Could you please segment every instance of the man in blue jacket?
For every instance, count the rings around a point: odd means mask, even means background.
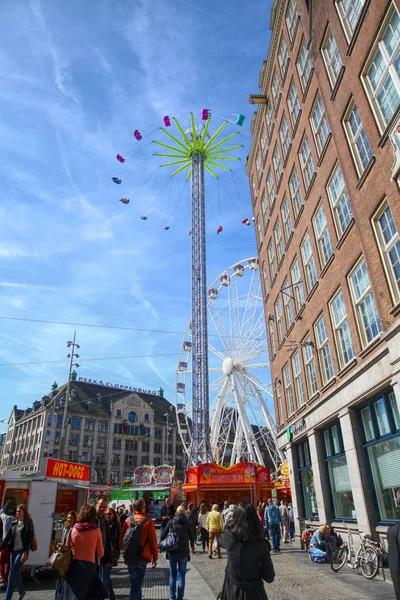
[[[265,509],[264,516],[264,524],[269,527],[271,535],[271,539],[274,553],[280,552],[280,526],[282,519],[278,506],[272,503],[272,499],[268,498],[268,503]]]

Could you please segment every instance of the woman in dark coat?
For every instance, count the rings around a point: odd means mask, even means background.
[[[167,559],[169,559],[170,571],[170,598],[177,598],[177,600],[183,600],[185,587],[185,578],[188,559],[190,561],[189,541],[193,547],[194,541],[192,531],[189,525],[189,521],[185,515],[185,507],[179,506],[174,517],[169,521],[167,526],[162,530],[160,541],[164,540],[167,536],[169,532],[174,532],[178,538],[178,546],[176,550],[167,553]]]
[[[270,546],[264,538],[264,532],[257,515],[256,511],[250,503],[240,503],[237,508],[232,518],[226,525],[225,530],[218,542],[220,546],[226,549],[228,556],[228,563],[226,568],[221,600],[268,600],[264,587],[264,581],[270,583],[274,580],[275,574],[270,555]]]
[[[25,592],[21,575],[21,569],[24,562],[28,559],[34,535],[34,528],[32,520],[25,504],[19,504],[16,510],[16,520],[12,522],[11,527],[0,545],[0,551],[7,545],[10,552],[10,571],[5,598],[7,600],[11,600],[15,587],[19,591],[19,600],[25,596]]]

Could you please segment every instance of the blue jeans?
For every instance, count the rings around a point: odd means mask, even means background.
[[[312,562],[316,561],[321,562],[325,562],[326,552],[323,551],[315,547],[311,546],[309,551],[310,555],[310,559]]]
[[[114,595],[114,591],[111,576],[112,565],[110,564],[101,564],[100,569],[102,583],[108,592],[110,598]]]
[[[278,524],[273,524],[269,525],[272,544],[273,550],[275,551],[279,550],[280,546],[280,541],[281,537],[280,532],[280,525]]]
[[[142,600],[142,590],[143,582],[146,571],[147,561],[139,560],[134,560],[132,561],[128,561],[127,563],[131,584],[131,589],[129,597],[129,600]]]
[[[170,573],[170,600],[183,600],[185,587],[185,579],[188,557],[183,558],[179,559],[169,555]],[[177,595],[176,597],[176,589],[178,583]]]
[[[295,524],[294,522],[290,522],[290,526],[289,530],[290,534],[290,538],[292,541],[295,537]]]
[[[13,593],[16,587],[20,595],[24,592],[24,588],[22,580],[21,571],[22,565],[20,561],[24,550],[19,550],[17,551],[11,551],[10,562],[11,567],[9,576],[7,589],[6,591],[5,600],[11,600]]]

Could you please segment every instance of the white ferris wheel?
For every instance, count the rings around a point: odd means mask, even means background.
[[[258,258],[252,257],[235,264],[223,272],[208,288],[208,323],[210,432],[211,450],[216,463],[227,466],[243,461],[253,461],[270,466],[277,470],[284,457],[277,448],[275,423],[268,406],[272,406],[272,398],[264,311]],[[191,355],[192,348],[191,335],[191,323],[189,323],[182,341],[176,372],[176,401],[178,427],[184,450],[190,456],[192,402],[191,393],[192,386]]]

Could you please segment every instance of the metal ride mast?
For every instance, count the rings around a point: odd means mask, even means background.
[[[161,129],[176,145],[166,144],[158,140],[154,143],[174,151],[174,153],[157,153],[154,155],[179,159],[160,166],[181,165],[170,175],[173,176],[182,171],[187,170],[186,181],[191,177],[192,191],[192,355],[192,438],[190,450],[189,464],[196,465],[213,461],[210,442],[208,363],[207,315],[206,245],[205,225],[204,168],[215,177],[219,178],[213,167],[217,167],[226,170],[231,170],[219,161],[238,160],[236,156],[228,156],[224,154],[241,147],[241,145],[220,148],[229,140],[236,136],[238,131],[220,140],[216,140],[229,121],[224,121],[212,136],[208,134],[211,117],[210,113],[204,109],[201,114],[206,116],[205,128],[195,125],[194,114],[190,112],[191,128],[185,131],[177,119],[172,118],[182,138],[176,137],[163,127]]]

